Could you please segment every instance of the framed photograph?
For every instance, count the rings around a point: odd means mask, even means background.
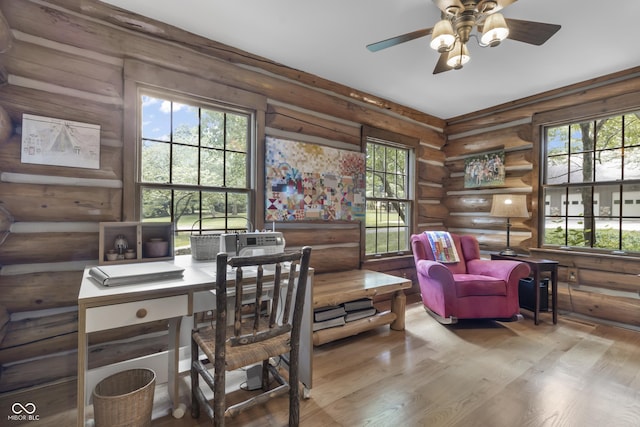
[[[22,131],[21,162],[26,163],[96,169],[100,169],[100,126],[96,125],[66,120],[23,114]]]
[[[505,167],[504,163],[505,155],[504,150],[498,150],[468,157],[465,161],[464,178],[464,187],[467,188],[493,187],[504,186],[505,182]]]

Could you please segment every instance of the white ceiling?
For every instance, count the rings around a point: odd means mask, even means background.
[[[439,54],[428,47],[430,36],[418,39],[374,53],[367,51],[365,45],[398,35],[433,26],[440,19],[440,10],[428,0],[123,0],[102,0],[114,5],[321,77],[444,119],[457,116],[640,65],[640,47],[635,34],[640,8],[640,0],[519,0],[502,11],[505,17],[557,24],[563,28],[541,47],[508,40],[495,48],[480,48],[473,38],[469,44],[471,60],[463,69],[432,75]]]

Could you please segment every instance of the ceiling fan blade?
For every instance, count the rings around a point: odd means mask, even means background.
[[[505,18],[509,31],[508,38],[514,40],[535,45],[542,45],[558,31],[561,27],[560,25],[513,19]]]
[[[448,52],[445,52],[441,54],[440,55],[439,59],[434,69],[433,74],[437,74],[454,69],[448,65],[447,66]]]
[[[369,51],[374,52],[390,47],[428,35],[432,33],[432,28],[423,29],[397,36],[384,40],[370,44],[366,46]]]

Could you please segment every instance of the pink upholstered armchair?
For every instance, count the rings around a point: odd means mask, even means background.
[[[474,236],[450,234],[456,246],[460,261],[456,263],[444,263],[436,261],[426,233],[411,235],[411,242],[424,308],[441,323],[455,323],[459,319],[474,319],[483,318],[516,320],[519,315],[518,284],[520,279],[528,276],[531,268],[525,263],[516,261],[480,259],[479,244]]]

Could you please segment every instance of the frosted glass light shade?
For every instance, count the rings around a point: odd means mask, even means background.
[[[432,33],[432,39],[430,45],[431,48],[441,53],[450,50],[455,41],[455,37],[452,26],[451,22],[445,19],[444,20],[438,21],[435,26]]]
[[[501,41],[507,38],[509,34],[509,29],[502,14],[498,13],[494,13],[486,18],[483,28],[484,31],[481,37],[481,44],[493,47],[499,45]]]
[[[460,41],[456,41],[453,48],[450,52],[448,56],[447,63],[448,66],[457,69],[462,68],[470,59],[469,53],[466,45],[460,43]]]

